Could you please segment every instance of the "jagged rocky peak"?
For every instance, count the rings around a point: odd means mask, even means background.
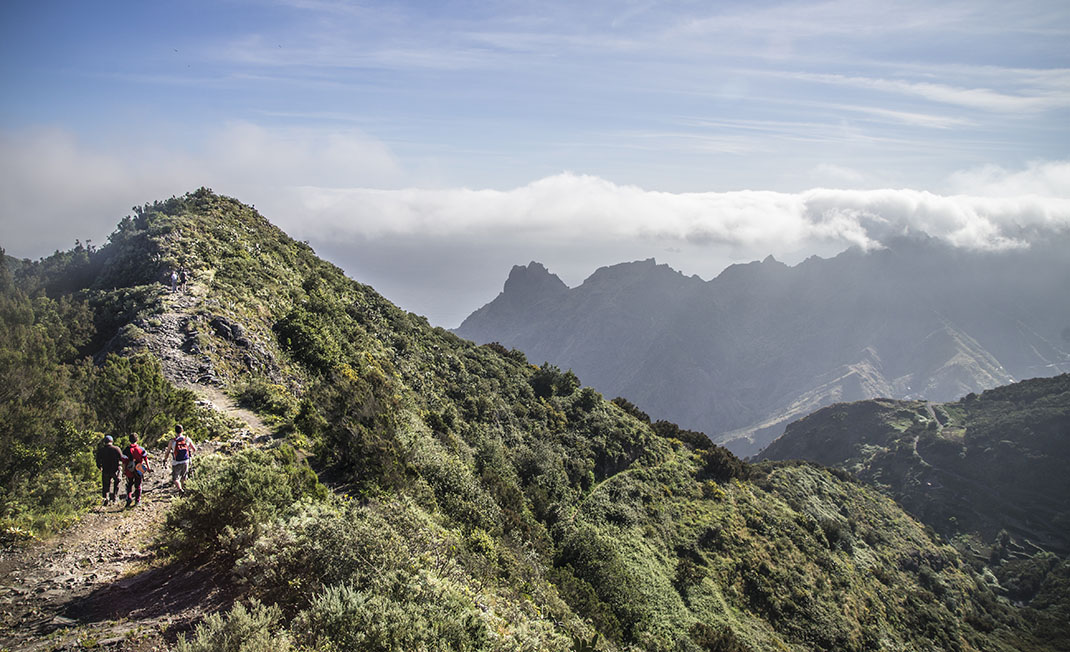
[[[504,285],[504,293],[525,295],[534,294],[540,295],[550,292],[563,292],[568,290],[568,286],[557,276],[549,271],[545,266],[532,260],[527,266],[514,265]]]
[[[739,263],[730,265],[723,270],[714,280],[719,283],[732,282],[737,282],[741,279],[756,278],[769,278],[773,275],[778,275],[791,269],[788,265],[775,259],[773,255],[769,255],[761,261],[756,260],[748,263]]]
[[[658,264],[654,258],[646,259],[600,267],[584,281],[583,285],[618,284],[633,282],[638,280],[659,279],[672,279],[672,282],[677,282],[681,279],[701,281],[698,277],[686,277],[679,271],[672,268],[666,264]]]

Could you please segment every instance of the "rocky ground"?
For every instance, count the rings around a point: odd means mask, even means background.
[[[141,504],[127,509],[124,501],[90,510],[78,524],[56,537],[19,549],[0,551],[0,651],[127,650],[141,652],[171,650],[178,636],[188,631],[207,614],[231,606],[234,594],[226,573],[192,564],[174,562],[155,544],[169,506],[179,495],[170,482],[170,469],[160,464],[164,450],[150,451],[150,460],[157,468],[146,476]],[[198,455],[250,446],[265,436],[269,429],[253,414],[234,405],[232,400],[216,387],[186,385],[200,395],[205,403],[245,423],[230,442],[203,442],[198,445]]]
[[[0,551],[0,650],[52,651],[89,649],[146,651],[172,649],[179,635],[190,630],[205,614],[230,607],[234,595],[227,574],[193,564],[173,562],[155,542],[177,491],[170,485],[170,470],[160,464],[164,450],[150,451],[150,461],[160,467],[146,477],[141,505],[125,509],[124,503],[93,508],[79,523],[52,539],[13,550]],[[164,311],[144,323],[145,338],[139,343],[160,358],[165,376],[177,385],[191,389],[200,396],[202,403],[239,420],[243,426],[234,431],[232,441],[199,443],[199,454],[251,445],[267,438],[270,430],[255,414],[238,407],[220,388],[208,355],[199,350],[189,324],[205,293],[204,285],[192,284],[188,291],[163,296]]]
[[[54,538],[26,548],[0,553],[0,650],[70,650],[93,649],[132,650],[170,650],[178,634],[189,630],[204,614],[229,605],[231,592],[225,580],[202,568],[170,562],[153,543],[164,520],[168,506],[178,493],[170,484],[170,471],[159,464],[164,452],[152,450],[150,459],[160,468],[147,475],[141,505],[126,508],[124,502],[92,509],[76,526]]]

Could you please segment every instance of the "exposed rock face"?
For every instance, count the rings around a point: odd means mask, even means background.
[[[580,286],[570,290],[538,263],[514,268],[501,295],[463,321],[456,334],[480,342],[496,341],[525,352],[533,362],[547,361],[575,371],[582,380],[610,396],[624,396],[652,414],[707,433],[739,454],[751,455],[781,434],[786,423],[831,403],[877,397],[911,398],[946,401],[1019,379],[1070,372],[1070,304],[1061,298],[1070,284],[1070,260],[1065,255],[1066,241],[1011,252],[968,252],[929,240],[903,239],[870,254],[852,249],[832,259],[811,258],[792,268],[772,258],[727,268],[711,282],[685,276],[651,260],[600,268]]]

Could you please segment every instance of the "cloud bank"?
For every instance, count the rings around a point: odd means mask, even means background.
[[[357,131],[274,130],[236,122],[211,135],[201,153],[131,147],[97,148],[57,129],[0,135],[0,244],[10,255],[36,257],[71,246],[75,238],[102,241],[131,206],[206,186],[251,204],[295,238],[307,240],[355,278],[375,286],[390,299],[443,325],[454,325],[498,291],[510,266],[538,259],[574,285],[600,266],[653,256],[686,273],[711,278],[729,264],[773,256],[790,263],[814,254],[830,256],[852,245],[873,249],[897,235],[925,233],[959,247],[987,250],[1024,247],[1036,239],[1070,231],[1070,161],[1035,162],[1017,171],[991,166],[957,172],[932,189],[812,189],[801,192],[754,191],[673,193],[620,184],[596,176],[564,172],[508,190],[400,187],[408,174],[386,146]],[[838,177],[857,176],[852,170],[828,164]]]
[[[315,238],[471,237],[477,239],[535,239],[549,244],[565,241],[652,241],[661,244],[721,245],[759,253],[794,251],[814,245],[835,243],[873,248],[889,237],[922,232],[957,246],[978,249],[1020,248],[1039,233],[1070,231],[1070,163],[1033,164],[1027,171],[1009,172],[989,168],[957,174],[951,181],[960,190],[972,182],[975,192],[944,195],[909,189],[843,190],[818,188],[798,193],[755,191],[696,193],[667,193],[618,184],[591,176],[563,172],[508,191],[459,189],[407,189],[397,190],[298,188],[303,228]]]

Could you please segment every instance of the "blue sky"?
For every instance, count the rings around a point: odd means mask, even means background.
[[[772,254],[792,262],[812,253],[831,254],[853,243],[876,247],[888,233],[916,229],[970,247],[1024,246],[1023,228],[1066,230],[1070,216],[1070,6],[1065,2],[503,2],[349,3],[312,0],[191,2],[15,2],[0,5],[0,245],[16,256],[37,257],[85,238],[101,242],[131,206],[206,185],[257,206],[268,218],[403,306],[448,327],[494,296],[512,265],[538,259],[573,285],[600,265],[651,256],[708,279],[727,264]]]

